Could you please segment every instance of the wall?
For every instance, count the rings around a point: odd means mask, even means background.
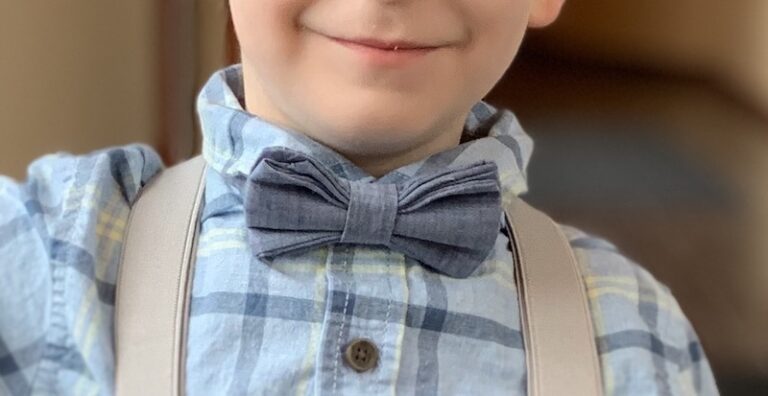
[[[81,153],[107,146],[139,141],[155,143],[158,129],[155,83],[157,63],[155,10],[156,2],[152,0],[111,1],[77,0],[57,1],[43,0],[5,1],[0,1],[0,134],[0,173],[20,178],[30,160],[46,153],[62,150]]]
[[[541,33],[542,39],[547,45],[570,55],[668,69],[672,71],[712,77],[732,88],[768,113],[768,20],[768,3],[764,0],[736,0],[730,1],[708,0],[646,0],[639,2],[607,2],[599,0],[580,0],[567,2],[562,18],[551,28]]]
[[[744,10],[743,18],[737,21],[733,21],[733,28],[736,30],[743,29],[743,39],[738,41],[737,51],[729,56],[730,61],[728,67],[730,78],[735,85],[759,102],[768,115],[768,1],[762,0],[742,0],[749,4],[748,9]],[[725,46],[724,50],[729,47]]]

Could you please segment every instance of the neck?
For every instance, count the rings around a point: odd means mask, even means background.
[[[334,126],[331,121],[326,120],[329,124],[316,122],[317,120],[294,118],[281,109],[267,93],[256,79],[250,79],[251,75],[245,67],[243,71],[244,100],[242,104],[247,111],[266,121],[304,135],[334,150],[373,177],[378,178],[396,169],[457,146],[460,142],[469,110],[455,116],[443,118],[427,129],[409,130],[400,130],[383,139],[390,127],[380,125],[380,119],[376,130],[372,129],[362,131],[357,127],[346,126],[341,128]],[[335,114],[336,117],[343,117],[343,114]]]
[[[444,128],[437,134],[435,134],[436,138],[410,147],[403,151],[393,152],[358,153],[338,151],[354,164],[365,171],[370,175],[376,178],[381,177],[392,171],[401,167],[421,160],[430,156],[457,146],[459,144],[464,123],[462,118],[460,125],[449,128]]]
[[[467,114],[462,114],[447,123],[443,123],[428,130],[415,131],[409,134],[402,134],[405,138],[389,142],[381,141],[376,144],[372,144],[358,137],[352,137],[340,141],[338,137],[328,137],[317,131],[308,131],[287,121],[282,117],[264,111],[248,99],[247,90],[245,107],[249,113],[257,115],[264,120],[304,135],[334,150],[371,176],[379,178],[394,170],[406,165],[416,162],[443,151],[456,147],[460,143],[466,120]],[[413,139],[414,135],[421,139]],[[361,140],[357,145],[355,140]]]

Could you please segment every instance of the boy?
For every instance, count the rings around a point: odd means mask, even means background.
[[[198,96],[198,110],[204,133],[203,154],[209,166],[193,284],[187,347],[186,377],[188,394],[526,394],[526,369],[512,258],[504,230],[493,230],[495,242],[480,261],[455,271],[418,260],[398,250],[366,243],[332,243],[275,253],[262,249],[268,235],[259,232],[246,214],[262,208],[248,186],[254,171],[274,154],[297,155],[319,165],[339,183],[413,186],[446,169],[456,169],[482,161],[496,165],[502,198],[507,200],[526,191],[525,170],[533,146],[511,113],[479,101],[501,77],[514,58],[526,27],[544,26],[555,20],[563,0],[230,0],[232,16],[241,46],[242,62],[214,74]],[[145,146],[126,146],[79,157],[61,154],[45,157],[30,165],[27,183],[0,180],[0,342],[0,391],[11,394],[112,394],[114,381],[113,316],[115,284],[126,219],[140,189],[163,168],[156,154]],[[564,226],[580,264],[589,296],[606,394],[633,395],[718,394],[711,371],[694,331],[669,291],[642,268],[621,256],[612,244]],[[352,346],[376,356],[371,367],[359,367],[346,355]],[[454,229],[461,237],[474,238],[488,229]],[[302,216],[311,212],[278,212],[279,217]]]

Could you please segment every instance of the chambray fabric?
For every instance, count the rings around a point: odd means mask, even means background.
[[[311,157],[287,148],[277,147],[264,150],[246,184],[244,207],[251,246],[256,257],[269,258],[338,243],[380,246],[397,251],[439,272],[453,277],[464,278],[472,274],[482,263],[494,245],[503,215],[496,163],[483,161],[457,168],[449,168],[400,183],[375,183],[338,178],[322,164]],[[474,237],[468,239],[455,231],[465,230]]]
[[[254,256],[249,245],[243,203],[243,186],[258,157],[268,147],[285,147],[313,156],[340,177],[352,181],[374,181],[370,176],[326,147],[293,132],[276,127],[244,111],[241,67],[237,64],[215,73],[200,93],[198,109],[204,132],[204,155],[210,166],[193,284],[187,362],[189,395],[277,394],[281,395],[438,394],[525,394],[526,369],[512,259],[504,232],[499,232],[489,257],[468,277],[460,280],[435,272],[400,253],[383,248],[341,243],[266,260]],[[106,149],[86,155],[53,154],[32,162],[25,182],[0,178],[0,395],[108,395],[113,393],[114,359],[112,333],[115,281],[128,211],[141,188],[163,168],[158,156],[146,146],[134,145]],[[642,267],[623,256],[613,244],[569,226],[562,226],[576,254],[588,293],[605,387],[608,395],[713,395],[718,394],[709,364],[695,332],[670,291]],[[510,112],[479,101],[466,121],[464,144],[388,173],[376,182],[396,183],[482,159],[497,164],[503,200],[526,192],[525,170],[534,146]],[[370,372],[358,373],[344,365],[342,347],[361,336],[371,340],[380,348],[380,364]],[[473,239],[471,230],[456,229],[457,235]]]

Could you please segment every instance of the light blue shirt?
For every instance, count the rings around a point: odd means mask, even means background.
[[[525,395],[527,375],[513,260],[504,230],[499,230],[494,250],[470,277],[461,280],[437,273],[402,254],[383,248],[359,245],[333,245],[263,261],[250,250],[243,208],[243,183],[263,148],[283,146],[312,155],[344,179],[361,180],[373,178],[334,151],[302,135],[277,127],[244,111],[241,65],[237,65],[215,72],[198,97],[198,110],[204,135],[203,154],[210,167],[193,283],[187,351],[187,390],[191,395],[240,394],[321,395],[398,394]],[[156,153],[144,145],[129,145],[78,156],[62,153],[46,156],[31,164],[25,183],[0,177],[0,394],[112,395],[114,378],[113,314],[116,276],[127,217],[139,190],[164,167]],[[712,371],[696,334],[669,289],[639,265],[624,257],[611,243],[568,226],[561,226],[575,251],[589,298],[605,388],[608,395],[718,395]],[[497,163],[503,196],[506,201],[527,191],[525,171],[534,146],[511,112],[478,102],[465,122],[465,143],[389,173],[379,181],[400,181],[450,166],[485,160]],[[360,373],[345,364],[343,349],[351,340],[369,338],[381,354],[375,369]]]

